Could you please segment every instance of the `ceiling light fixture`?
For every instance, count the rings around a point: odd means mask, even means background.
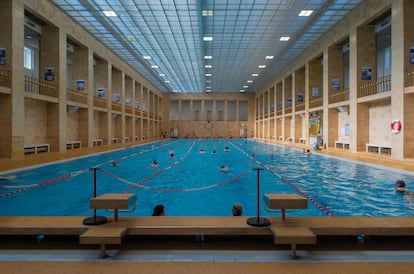
[[[298,16],[310,16],[313,12],[313,10],[302,10],[299,14]]]
[[[205,58],[203,59],[212,59],[212,56],[207,55],[203,57]]]
[[[260,65],[257,67],[261,69],[266,68],[266,65]]]
[[[213,10],[202,10],[202,16],[213,16],[214,12]]]
[[[166,74],[161,74],[163,73],[159,74],[160,77],[164,77],[165,75]]]
[[[205,65],[205,68],[212,68],[212,65]]]
[[[241,93],[245,92],[245,90],[241,89],[240,91]]]
[[[205,75],[205,76],[210,77],[213,75],[208,73],[206,74]]]
[[[251,75],[253,76],[251,77],[256,77],[260,75],[255,73]]]
[[[253,83],[253,80],[247,80],[247,83]]]
[[[154,69],[156,69],[160,67],[156,65],[155,65],[150,66]]]
[[[151,59],[151,57],[149,56],[143,56],[144,59],[147,60]]]
[[[102,11],[105,16],[110,17],[116,17],[117,15],[114,11],[110,10],[106,11]]]
[[[203,41],[213,41],[213,37],[209,36],[205,36],[204,38],[203,36]]]
[[[273,56],[266,56],[265,59],[273,59],[275,57]]]
[[[279,39],[281,41],[287,41],[291,38],[287,36],[284,36]]]

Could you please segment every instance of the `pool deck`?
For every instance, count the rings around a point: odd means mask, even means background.
[[[159,217],[125,217],[121,216],[118,221],[114,222],[113,217],[108,217],[108,222],[98,227],[127,227],[126,235],[197,235],[201,234],[208,235],[272,235],[270,227],[255,227],[247,224],[247,217],[171,217],[167,216]],[[414,236],[414,218],[410,217],[291,217],[287,216],[286,221],[282,221],[280,216],[268,217],[272,227],[306,227],[313,231],[316,235],[343,236],[357,235],[362,234],[375,236]],[[83,225],[83,221],[86,217],[77,216],[67,217],[38,217],[0,216],[0,235],[79,235],[94,226]]]

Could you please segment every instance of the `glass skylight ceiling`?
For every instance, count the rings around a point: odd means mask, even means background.
[[[193,93],[216,92],[255,92],[268,82],[276,73],[319,39],[337,23],[358,6],[363,0],[198,0],[50,0],[128,63],[163,92]],[[309,16],[298,16],[302,10],[313,11]],[[280,41],[280,37],[289,37],[289,41]],[[265,58],[274,55],[273,59]],[[212,56],[207,60],[205,56]]]

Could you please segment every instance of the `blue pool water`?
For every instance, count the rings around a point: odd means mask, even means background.
[[[315,154],[308,156],[303,154],[298,150],[275,145],[239,139],[227,140],[189,140],[173,139],[49,165],[5,174],[10,180],[0,180],[0,215],[55,216],[90,216],[94,213],[89,207],[89,200],[93,195],[94,172],[89,168],[97,166],[97,194],[112,193],[136,193],[138,198],[137,207],[134,212],[124,212],[120,215],[135,216],[150,216],[154,206],[160,203],[166,206],[167,216],[230,216],[232,204],[239,203],[243,204],[243,216],[256,216],[257,179],[259,174],[261,199],[264,193],[295,193],[308,198],[309,209],[293,211],[289,216],[412,216],[414,212],[414,202],[407,196],[394,192],[394,182],[398,179],[406,180],[409,188],[414,189],[414,174],[409,172],[363,164]],[[260,201],[260,214],[264,216],[279,215],[264,210],[263,201]],[[219,167],[224,165],[229,167],[229,173],[221,172]],[[149,167],[155,158],[159,163],[159,167],[154,168]],[[103,210],[98,210],[98,215],[113,215]],[[112,167],[113,159],[120,166]],[[175,158],[168,157],[173,150]],[[227,153],[223,150],[226,146],[230,149]],[[258,173],[257,168],[263,169]],[[199,153],[203,149],[205,153]]]

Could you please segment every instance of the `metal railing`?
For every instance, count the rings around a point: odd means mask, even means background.
[[[80,103],[87,104],[87,94],[83,92],[76,91],[71,89],[67,89],[67,100],[69,101],[76,102]]]
[[[310,100],[309,104],[309,108],[313,108],[322,106],[323,104],[323,98],[321,97],[317,97],[317,98]]]
[[[6,87],[10,88],[11,87],[10,78],[10,71],[7,69],[0,69],[0,86]]]
[[[130,106],[125,106],[125,113],[132,114],[133,112],[133,108]]]
[[[106,109],[107,107],[107,103],[106,99],[94,96],[93,101],[93,103],[94,107],[98,107]]]
[[[122,110],[122,105],[121,103],[113,102],[111,103],[112,109],[112,110],[121,112]]]
[[[25,87],[25,92],[32,93],[55,98],[58,98],[58,92],[57,85],[49,82],[48,81],[40,80],[36,78],[24,75]]]
[[[365,82],[359,84],[358,87],[358,98],[359,98],[372,95],[391,91],[391,75],[389,75],[370,81],[363,81]]]
[[[340,102],[344,101],[349,100],[349,89],[345,89],[345,90],[336,91],[329,94],[329,104]]]
[[[405,87],[414,86],[414,71],[408,71],[407,74],[407,79]]]

